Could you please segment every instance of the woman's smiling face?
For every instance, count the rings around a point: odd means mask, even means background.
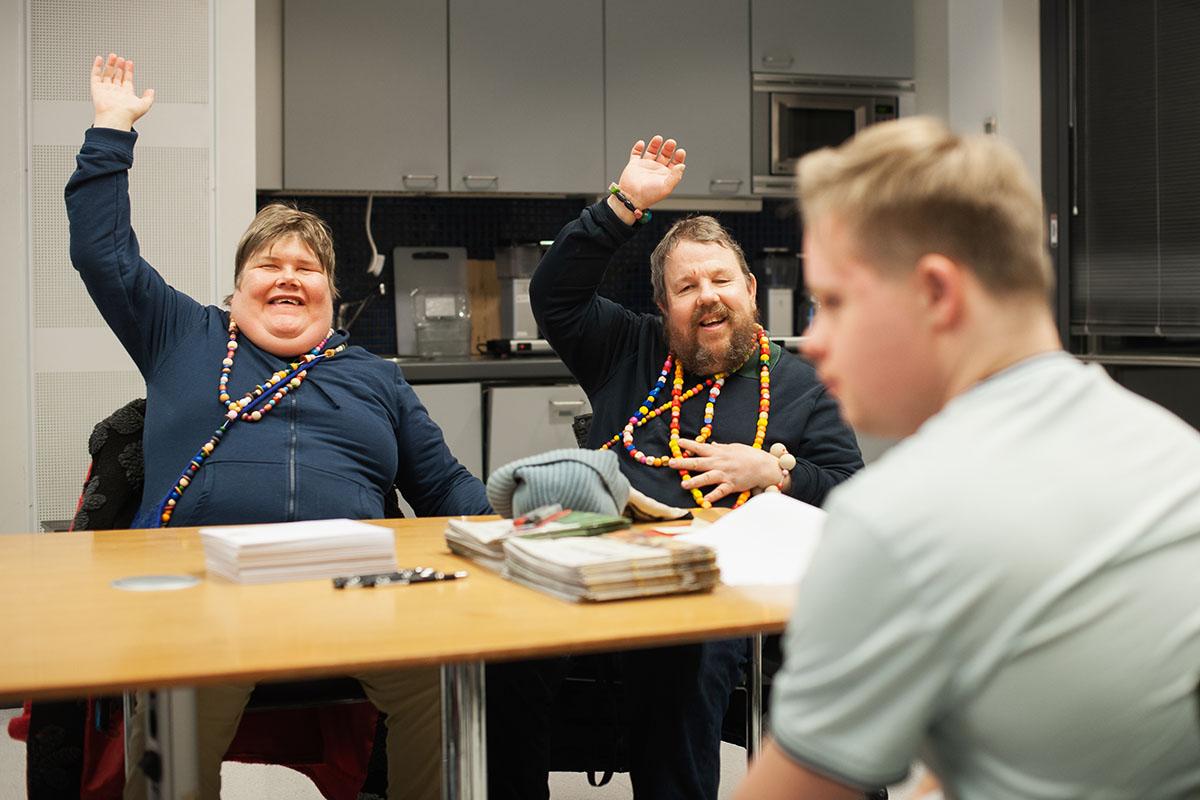
[[[253,254],[245,263],[231,301],[232,318],[244,335],[257,346],[277,356],[286,357],[300,354],[316,346],[327,335],[332,322],[332,297],[325,269],[308,245],[295,235],[274,241]]]

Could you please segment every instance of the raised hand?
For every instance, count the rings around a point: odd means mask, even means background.
[[[671,194],[682,178],[685,168],[686,151],[678,146],[674,139],[665,139],[660,135],[655,135],[648,144],[643,140],[638,140],[633,146],[629,160],[618,181],[624,195],[640,209],[647,209]],[[623,206],[611,198],[609,204],[627,223],[633,224],[633,215]]]
[[[154,89],[146,89],[140,98],[134,90],[134,62],[110,53],[107,59],[97,55],[93,63],[90,82],[91,94],[95,111],[94,126],[130,131],[135,122],[149,110],[154,101]]]

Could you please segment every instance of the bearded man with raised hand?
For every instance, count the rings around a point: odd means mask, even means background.
[[[542,332],[589,396],[593,411],[588,446],[615,449],[631,486],[655,500],[675,507],[739,506],[755,491],[778,490],[819,505],[831,488],[863,466],[856,440],[810,366],[771,342],[757,320],[756,283],[739,245],[714,218],[702,215],[682,219],[671,227],[653,252],[650,267],[654,299],[662,316],[636,313],[597,293],[613,254],[651,218],[651,208],[674,192],[685,170],[686,152],[671,139],[658,136],[634,144],[628,164],[605,200],[588,207],[561,231],[531,280],[530,301]],[[749,652],[744,639],[626,652],[619,656],[631,712],[627,734],[634,791],[638,798],[717,798],[721,723]],[[561,660],[489,666],[489,797],[547,797],[548,722],[542,713],[565,669]]]

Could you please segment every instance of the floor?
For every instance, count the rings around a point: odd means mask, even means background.
[[[321,796],[307,778],[285,767],[226,763],[222,769],[223,787],[222,796],[227,800],[321,800]],[[26,800],[24,785],[24,745],[9,738],[6,732],[8,719],[19,713],[19,709],[0,709],[0,800]],[[617,774],[609,785],[598,789],[590,786],[582,773],[553,773],[550,780],[552,800],[615,800],[632,798],[632,792],[626,774]],[[731,798],[734,788],[745,772],[745,750],[723,743],[720,800]],[[907,800],[910,796],[909,788],[913,782],[911,778],[905,785],[892,789],[892,800]]]

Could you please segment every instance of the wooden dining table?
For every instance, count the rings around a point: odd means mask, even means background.
[[[244,586],[206,573],[202,544],[196,528],[0,535],[0,640],[6,644],[0,663],[0,700],[47,699],[153,689],[174,716],[160,730],[180,787],[186,787],[194,764],[194,687],[230,681],[292,679],[424,665],[440,665],[443,679],[444,798],[484,798],[486,793],[483,675],[484,662],[635,648],[777,632],[784,628],[794,594],[793,587],[718,587],[710,592],[601,603],[570,603],[524,587],[449,552],[444,540],[445,518],[374,521],[394,531],[398,566],[468,571],[466,579],[367,589],[336,590],[328,579]],[[153,575],[191,576],[196,584],[175,590],[127,591],[113,585],[123,578]],[[188,796],[189,788],[168,789],[163,796]]]

